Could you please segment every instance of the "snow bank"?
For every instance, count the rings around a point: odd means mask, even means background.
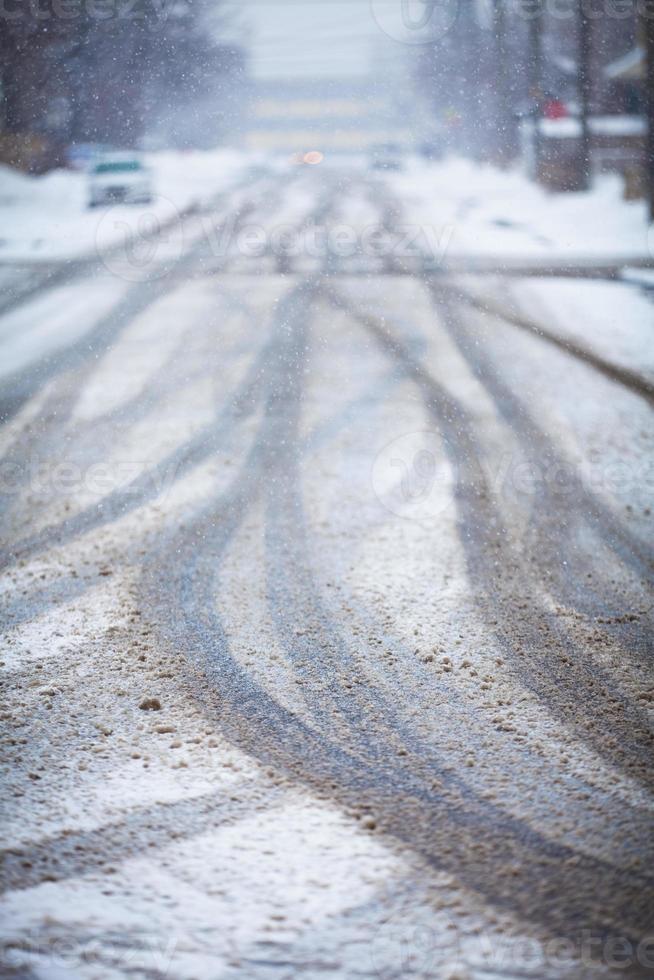
[[[196,203],[202,203],[234,183],[254,162],[253,156],[234,150],[222,149],[209,152],[163,152],[143,156],[153,172],[154,203],[150,205],[88,209],[88,178],[86,173],[66,170],[57,170],[42,176],[29,176],[0,165],[0,261],[38,262],[79,256],[93,251],[102,217],[111,209],[114,240],[118,240],[124,233],[124,228],[138,223],[139,212],[150,219],[164,220]],[[102,245],[108,245],[106,222],[102,226]]]
[[[403,172],[389,177],[389,183],[407,204],[406,219],[420,227],[430,226],[438,231],[449,230],[449,242],[445,260],[464,257],[484,257],[494,260],[609,261],[654,259],[654,233],[648,231],[645,202],[622,200],[622,180],[616,176],[599,177],[590,192],[558,194],[548,193],[515,170],[505,171],[452,157],[436,164],[415,161]]]

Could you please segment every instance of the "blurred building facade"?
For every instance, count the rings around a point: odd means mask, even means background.
[[[303,78],[257,81],[250,82],[250,97],[245,142],[249,149],[291,154],[316,148],[323,152],[365,153],[373,144],[392,142],[409,149],[414,138],[412,99],[407,105],[391,82],[375,76],[368,78],[342,79],[317,79]]]

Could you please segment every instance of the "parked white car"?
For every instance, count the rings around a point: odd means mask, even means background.
[[[370,167],[374,170],[402,170],[402,149],[398,144],[392,143],[384,143],[372,146],[370,152]]]
[[[89,207],[118,203],[137,204],[149,204],[152,199],[152,185],[150,172],[136,156],[128,155],[112,155],[98,160],[91,168],[89,175]]]

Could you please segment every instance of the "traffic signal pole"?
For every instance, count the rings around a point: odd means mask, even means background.
[[[578,90],[580,109],[580,135],[578,189],[587,189],[590,185],[592,178],[591,134],[589,124],[591,109],[591,93],[592,89],[591,66],[591,23],[586,10],[585,4],[581,3],[578,9]]]
[[[529,55],[528,59],[530,96],[534,104],[534,131],[533,142],[535,175],[537,179],[540,172],[540,127],[542,92],[543,62],[542,41],[543,6],[541,0],[538,0],[529,20],[529,33],[528,37]]]

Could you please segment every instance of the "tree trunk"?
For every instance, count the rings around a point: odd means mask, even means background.
[[[4,100],[4,123],[7,132],[24,134],[38,132],[44,116],[46,101],[46,87],[44,83],[43,48],[39,41],[30,38],[26,43],[15,45],[9,55],[5,57],[2,72],[2,85]]]
[[[645,158],[645,165],[646,185],[648,197],[650,220],[654,221],[654,18],[650,16],[643,16],[643,28],[645,40],[646,56],[646,94],[647,130]]]
[[[505,0],[495,0],[493,11],[495,44],[497,102],[496,111],[496,150],[498,163],[503,166],[509,163],[515,154],[515,139],[514,134],[515,124],[511,102],[511,94],[509,82],[509,72]]]

